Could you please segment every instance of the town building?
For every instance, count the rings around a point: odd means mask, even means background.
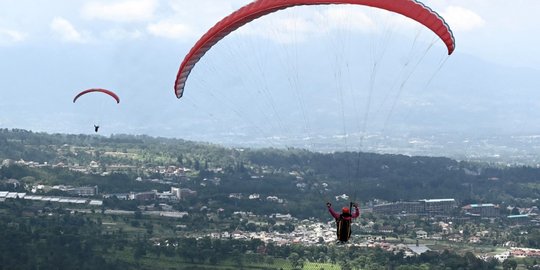
[[[377,205],[373,206],[373,212],[383,214],[420,214],[424,213],[424,204],[420,202],[397,202],[393,203],[390,203]]]
[[[457,204],[455,200],[456,199],[424,199],[426,200],[421,200],[419,201],[424,203],[425,211],[427,214],[432,215],[446,215],[450,214],[453,210],[457,208]]]
[[[489,203],[487,204],[470,204],[463,207],[462,208],[464,211],[466,215],[481,217],[496,217],[500,215],[499,206]]]
[[[375,213],[392,215],[393,214],[407,214],[430,215],[449,215],[457,206],[457,202],[453,199],[427,199],[423,200],[408,202],[397,202],[377,205],[373,206],[373,212]]]
[[[148,192],[134,193],[130,194],[130,199],[135,200],[140,200],[144,201],[149,200],[154,200],[156,197],[156,193],[155,191],[152,191]]]
[[[97,184],[96,186],[90,187],[76,187],[68,188],[65,190],[68,194],[72,195],[83,196],[94,196],[98,194],[99,190]]]

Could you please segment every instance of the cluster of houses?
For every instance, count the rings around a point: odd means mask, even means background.
[[[137,169],[136,166],[119,164],[107,165],[103,165],[96,161],[91,161],[88,165],[70,164],[59,163],[54,165],[47,162],[40,163],[33,161],[17,160],[6,159],[2,161],[1,166],[19,165],[34,168],[41,168],[46,167],[57,168],[59,167],[84,173],[105,175],[114,172],[124,172]],[[180,200],[184,198],[197,196],[197,192],[190,189],[177,187],[172,186],[170,191],[160,193],[155,190],[137,193],[133,192],[118,194],[102,194],[103,198],[115,197],[119,199],[128,200],[152,200],[156,199],[171,200]],[[46,186],[48,185],[36,185],[29,188],[32,194],[46,193],[52,190],[59,190],[68,193],[69,195],[83,197],[94,197],[100,195],[98,186],[90,186],[76,187],[64,185]],[[180,167],[172,166],[157,166],[144,168],[144,172],[153,174],[156,173],[161,174],[164,178],[185,177],[187,172],[191,172],[189,168]],[[19,181],[15,179],[3,180],[3,183],[11,187],[17,188],[21,185]],[[35,197],[49,199],[50,196],[41,196],[35,195]],[[113,155],[117,152],[108,152],[104,155]],[[160,180],[165,184],[173,184],[172,182]],[[144,181],[140,176],[136,181]],[[56,197],[52,197],[52,201],[57,201]],[[148,181],[159,181],[156,179]],[[32,195],[28,195],[32,199]],[[83,200],[81,197],[77,199]]]
[[[491,258],[494,258],[501,262],[502,262],[510,258],[540,258],[540,249],[525,248],[521,248],[511,247],[510,249],[498,254],[492,255],[487,254],[485,255],[480,256],[482,259],[487,260]]]
[[[255,193],[249,195],[245,195],[241,193],[230,193],[228,197],[231,199],[236,199],[240,200],[244,199],[253,200],[263,200],[263,199],[270,202],[274,202],[280,204],[282,204],[286,201],[282,198],[280,198],[272,195],[261,198],[261,194]]]
[[[159,199],[162,200],[169,200],[173,201],[177,200],[181,200],[185,198],[197,196],[197,192],[187,188],[171,187],[170,191],[158,192],[157,190],[153,190],[145,192],[135,192],[123,193],[103,194],[103,198],[110,198],[114,197],[120,200],[132,200],[147,201]]]
[[[536,258],[540,258],[540,249],[524,248],[511,248],[509,252],[509,255],[513,257],[522,258],[529,257]]]
[[[282,225],[288,222],[295,224],[294,231],[290,232],[268,231],[270,232],[264,231],[253,232],[238,230],[230,232],[211,233],[203,236],[208,236],[214,238],[229,238],[243,240],[258,239],[266,243],[272,243],[278,245],[283,245],[296,243],[297,244],[311,245],[328,244],[336,241],[335,230],[335,223],[331,222],[325,223],[315,222],[311,220],[304,220],[300,221],[289,214],[276,213],[268,216],[274,220],[276,225]],[[236,212],[232,214],[251,221],[248,222],[261,223],[261,221],[256,221],[259,217],[250,212]]]
[[[267,231],[252,232],[237,230],[230,232],[215,232],[204,235],[213,238],[245,240],[258,239],[265,243],[272,243],[277,245],[300,244],[309,246],[322,245],[332,245],[336,243],[335,226],[335,222],[331,221],[326,223],[316,222],[309,220],[299,220],[287,214],[281,214],[277,213],[270,216],[276,220],[276,224],[287,222],[293,222],[295,226],[294,232],[287,232],[287,233],[275,231],[265,232]],[[369,239],[362,242],[351,241],[349,245],[353,246],[373,248],[380,248],[394,253],[403,252],[404,256],[415,256],[430,250],[426,245],[419,245],[394,244],[379,240]],[[236,214],[246,218],[255,217],[252,213],[246,212],[237,212]]]
[[[72,164],[66,164],[61,162],[56,164],[51,164],[47,162],[40,163],[33,161],[17,160],[6,159],[2,161],[2,166],[18,165],[33,168],[42,168],[46,167],[57,168],[66,168],[70,170],[88,174],[93,174],[108,175],[114,172],[128,172],[137,171],[141,168],[134,165],[120,164],[102,164],[97,161],[92,161],[85,165],[76,163]],[[155,166],[142,168],[141,173],[150,174],[154,174],[156,173],[161,175],[165,178],[179,178],[186,177],[186,174],[190,172],[192,169],[171,165],[167,166]],[[113,153],[106,152],[105,155],[113,155]]]

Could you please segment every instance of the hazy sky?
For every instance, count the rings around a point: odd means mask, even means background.
[[[194,42],[210,27],[229,13],[250,2],[245,0],[0,0],[0,126],[51,132],[76,132],[91,133],[87,123],[80,124],[80,109],[70,103],[76,91],[94,87],[103,87],[117,90],[132,118],[124,116],[123,121],[130,121],[127,128],[121,125],[109,129],[110,133],[120,132],[183,137],[178,133],[160,132],[154,123],[160,123],[163,119],[184,114],[181,104],[173,95],[173,83],[180,62]],[[525,68],[537,73],[540,60],[540,37],[537,33],[540,1],[533,0],[513,1],[487,0],[425,0],[424,3],[442,15],[451,27],[456,38],[456,50],[454,56],[467,66],[467,59],[474,58],[475,63],[482,61],[486,68],[491,65],[510,68]],[[241,35],[235,40],[263,39],[270,44],[284,47],[293,46],[292,41],[305,41],[340,31],[348,12],[355,12],[353,21],[346,19],[347,28],[367,31],[378,22],[364,10],[358,11],[342,7],[299,9],[296,17],[275,15],[270,22],[262,20],[255,28],[245,27],[240,30]],[[269,36],[263,31],[264,27],[281,30]],[[530,78],[530,84],[524,88],[535,88],[538,78]],[[397,17],[406,26],[411,20]],[[186,122],[179,117],[178,122]]]
[[[31,0],[1,0],[0,5],[0,45],[4,47],[19,47],[40,44],[40,46],[57,46],[68,43],[78,46],[94,46],[105,43],[110,44],[127,40],[138,40],[151,43],[158,39],[168,39],[184,44],[191,44],[214,23],[237,8],[249,2],[245,0],[146,0],[108,1]],[[451,26],[457,38],[457,52],[474,54],[490,60],[515,66],[536,67],[539,62],[540,49],[537,45],[540,38],[535,33],[537,25],[537,12],[540,8],[540,3],[534,0],[510,1],[488,0],[474,0],[432,1],[423,1],[442,15]]]

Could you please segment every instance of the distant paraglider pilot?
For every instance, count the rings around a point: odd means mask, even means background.
[[[98,93],[107,95],[111,97],[118,104],[120,103],[120,99],[118,95],[112,91],[106,89],[98,88],[92,88],[83,91],[79,93],[74,97],[73,102],[74,103],[76,103],[79,98],[88,94],[93,93]],[[94,129],[96,133],[99,131],[99,125],[94,125]]]
[[[331,215],[335,218],[337,229],[337,235],[338,243],[342,244],[347,242],[351,235],[351,226],[352,220],[359,217],[360,213],[357,203],[352,203],[352,205],[355,209],[355,212],[351,215],[349,207],[343,207],[341,214],[336,213],[332,208],[331,203],[327,202],[326,204]]]

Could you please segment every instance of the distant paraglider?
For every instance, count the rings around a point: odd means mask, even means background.
[[[118,95],[112,91],[106,89],[98,88],[91,88],[93,89],[88,89],[81,92],[76,95],[73,100],[73,103],[75,103],[80,97],[90,93],[102,93],[107,95],[113,98],[116,102],[118,104],[120,103],[120,99]],[[94,124],[94,131],[97,133],[99,130],[99,125]]]
[[[120,98],[112,91],[106,89],[96,88],[91,88],[93,89],[88,89],[81,92],[76,95],[73,100],[73,103],[75,103],[80,97],[89,93],[94,93],[94,92],[107,94],[108,95],[115,99],[117,103],[120,103]]]
[[[277,11],[297,6],[318,5],[347,4],[368,6],[382,9],[397,13],[410,18],[424,25],[432,31],[444,42],[447,47],[449,56],[455,50],[455,42],[453,34],[443,18],[430,8],[418,1],[414,0],[284,0],[280,1],[270,0],[257,0],[234,12],[217,23],[203,35],[191,49],[182,62],[177,75],[174,88],[177,98],[182,98],[186,82],[189,75],[196,64],[205,54],[209,50],[222,39],[229,34],[244,25],[256,19]]]

